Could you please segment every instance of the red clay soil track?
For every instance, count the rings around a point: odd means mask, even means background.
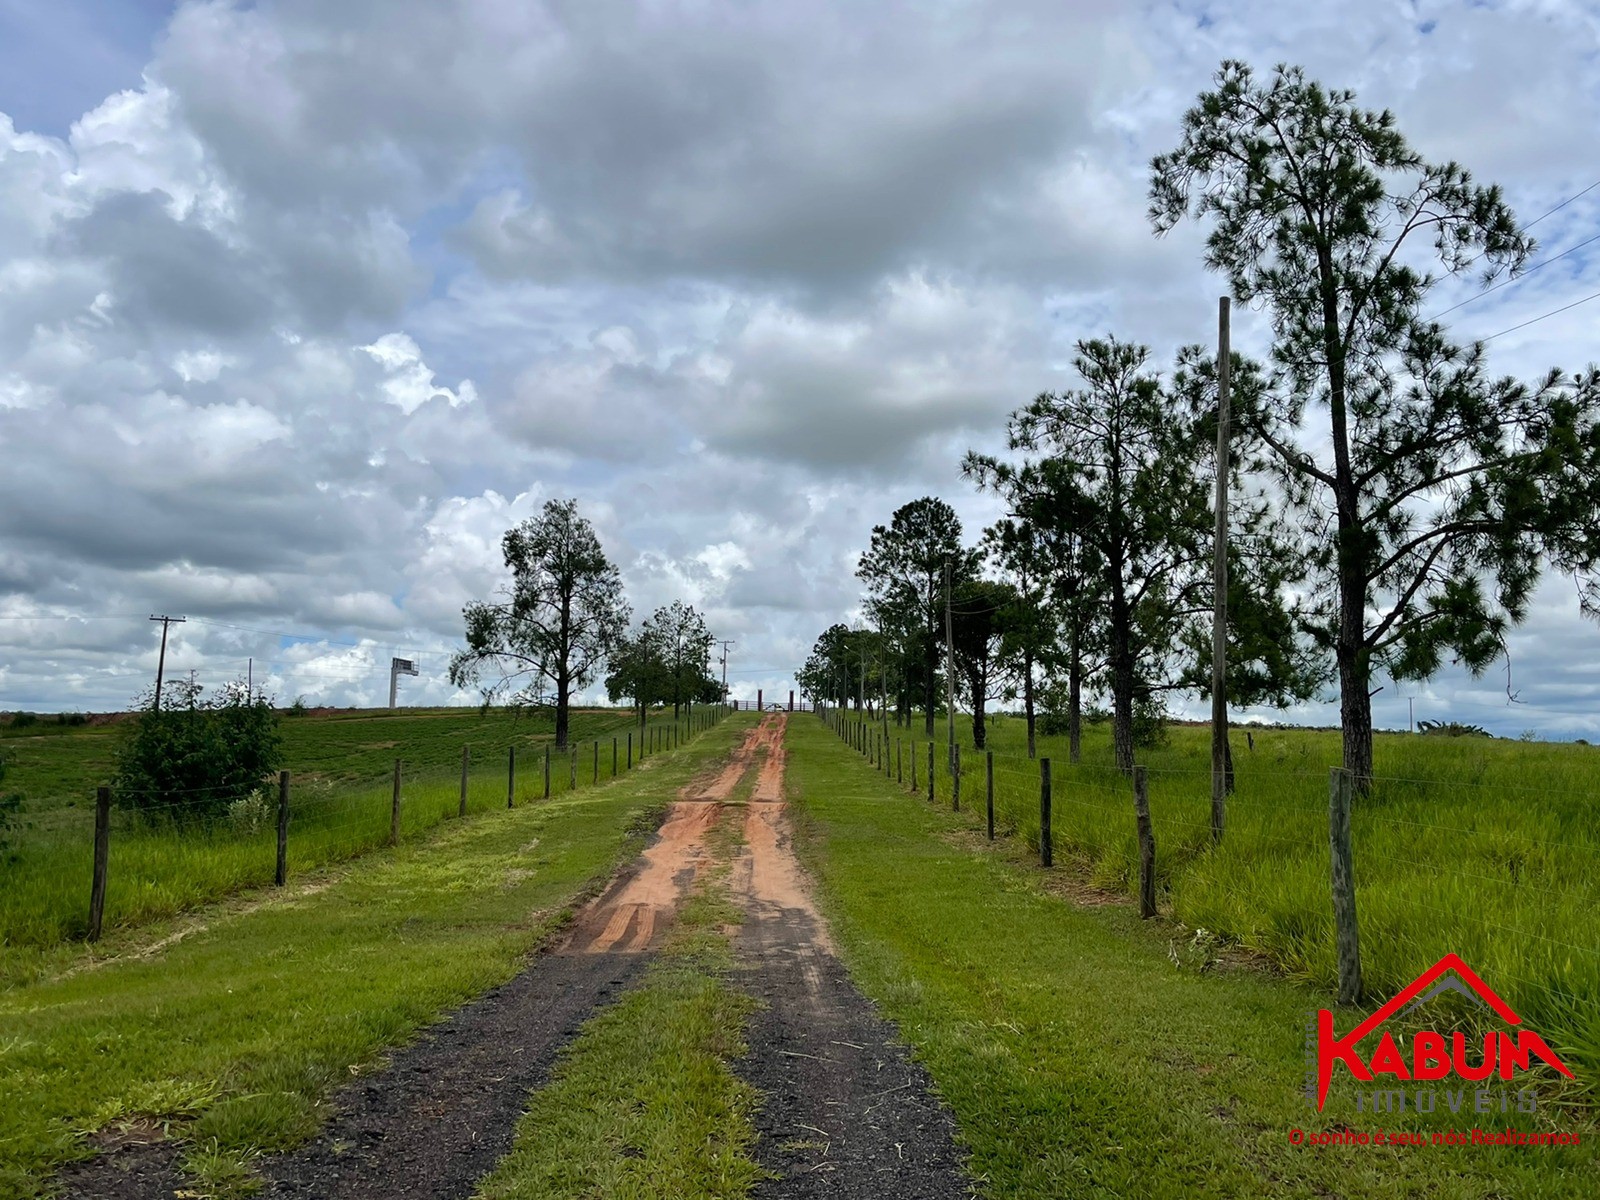
[[[933,1094],[927,1072],[911,1061],[895,1030],[857,990],[833,952],[825,922],[816,910],[795,855],[783,784],[785,718],[761,727],[767,755],[744,823],[745,843],[732,873],[732,884],[748,915],[739,936],[742,986],[765,1002],[748,1032],[749,1051],[735,1070],[763,1093],[755,1121],[760,1137],[755,1156],[778,1178],[756,1185],[754,1196],[890,1200],[939,1200],[973,1194],[956,1146],[954,1120]]]
[[[312,1143],[261,1162],[265,1197],[307,1200],[384,1200],[470,1197],[477,1183],[509,1149],[529,1092],[545,1083],[559,1051],[586,1020],[640,977],[685,891],[709,861],[704,839],[759,753],[762,761],[744,825],[746,843],[732,869],[733,887],[749,914],[738,940],[741,984],[767,1003],[749,1029],[749,1053],[735,1068],[761,1091],[756,1156],[779,1177],[756,1186],[756,1196],[939,1200],[970,1195],[953,1139],[954,1121],[931,1094],[925,1071],[910,1062],[893,1029],[854,988],[834,953],[794,855],[784,796],[784,716],[765,718],[714,779],[685,789],[647,851],[576,917],[566,937],[509,983],[468,1004],[394,1053],[388,1066],[335,1095],[336,1116]],[[87,1200],[170,1200],[186,1186],[176,1168],[181,1146],[164,1143],[121,1150],[68,1168],[61,1174],[62,1195]]]
[[[691,784],[672,808],[649,848],[576,916],[562,940],[511,981],[461,1008],[394,1053],[386,1067],[335,1095],[336,1116],[310,1144],[260,1162],[265,1197],[325,1200],[384,1200],[470,1197],[477,1183],[509,1150],[529,1093],[545,1083],[559,1051],[597,1010],[610,1003],[642,974],[678,903],[706,861],[704,838],[752,760],[748,746],[710,785]],[[177,1166],[182,1146],[166,1143],[130,1148],[68,1167],[60,1177],[61,1195],[76,1200],[170,1200],[187,1187]]]

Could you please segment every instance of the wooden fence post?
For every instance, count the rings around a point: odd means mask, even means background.
[[[911,778],[910,785],[913,795],[919,791],[917,775],[917,758],[915,748],[915,742],[913,738],[912,743],[910,756],[911,768]]]
[[[1048,868],[1053,866],[1053,836],[1051,820],[1052,812],[1052,784],[1050,758],[1039,758],[1040,774],[1040,858],[1042,867]]]
[[[543,799],[549,800],[551,792],[551,747],[547,744],[545,750],[543,766]]]
[[[1155,867],[1155,845],[1149,809],[1146,767],[1135,765],[1133,775],[1134,801],[1139,852],[1140,915],[1144,920],[1156,916]]]
[[[987,829],[988,840],[994,841],[994,760],[993,751],[986,751],[986,795]]]
[[[97,787],[94,840],[94,856],[87,941],[94,942],[99,940],[102,930],[108,871],[111,791],[108,786]]]
[[[578,757],[578,749],[574,744],[569,750],[569,791],[575,791],[577,787]]]
[[[927,777],[926,783],[927,789],[927,799],[930,804],[935,801],[935,742],[929,741],[928,748]]]
[[[618,739],[613,736],[612,773],[612,779],[616,778],[618,773]]]
[[[1335,918],[1338,982],[1338,1003],[1345,1005],[1360,1003],[1363,993],[1359,948],[1350,820],[1352,777],[1350,772],[1335,767],[1330,774],[1330,834],[1332,898]]]
[[[397,846],[400,832],[401,809],[402,766],[401,761],[398,757],[394,762],[392,791],[391,824],[389,843],[390,847]]]
[[[508,810],[514,806],[515,782],[515,748],[512,744],[508,749],[508,771],[507,794],[507,804]]]
[[[626,768],[631,771],[633,764],[633,735],[631,731],[626,735]]]
[[[961,776],[961,747],[959,743],[955,743],[953,747],[952,760],[952,810],[960,812]]]
[[[904,785],[902,749],[902,742],[900,737],[896,735],[895,742],[895,775],[897,784]]]
[[[285,885],[287,877],[287,847],[289,816],[290,784],[290,771],[282,770],[279,774],[279,797],[278,801],[275,885],[280,887]]]
[[[593,760],[592,783],[597,784],[598,780],[599,758],[600,744],[597,738],[594,743],[593,752]]]
[[[458,816],[465,817],[467,813],[470,752],[468,745],[463,745]]]

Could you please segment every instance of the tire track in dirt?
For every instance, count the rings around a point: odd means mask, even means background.
[[[748,915],[737,939],[743,985],[766,1004],[754,1018],[747,1037],[748,1053],[735,1070],[764,1094],[755,1121],[760,1137],[755,1156],[778,1178],[755,1186],[755,1197],[869,1197],[873,1200],[936,1200],[973,1194],[954,1140],[955,1120],[933,1095],[927,1071],[911,1061],[894,1028],[855,987],[835,952],[795,855],[783,784],[785,716],[763,720],[756,743],[766,753],[744,821],[744,843],[731,871],[731,888]]]
[[[391,1054],[385,1067],[341,1090],[332,1100],[336,1114],[313,1140],[294,1150],[258,1162],[265,1197],[328,1200],[393,1200],[397,1197],[461,1198],[471,1196],[477,1183],[509,1150],[529,1093],[545,1083],[561,1048],[575,1037],[583,1023],[641,978],[685,894],[710,861],[705,842],[754,760],[754,732],[714,778],[686,785],[646,850],[575,914],[564,935],[511,980],[457,1010]],[[165,1200],[192,1193],[179,1168],[182,1143],[133,1145],[65,1168],[58,1178],[61,1196],[75,1200]]]

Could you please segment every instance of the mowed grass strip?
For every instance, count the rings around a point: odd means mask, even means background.
[[[743,921],[743,911],[729,899],[725,877],[742,839],[742,807],[733,807],[708,834],[707,845],[718,864],[682,906],[665,947],[640,984],[609,1009],[588,1021],[575,1041],[566,1048],[549,1084],[533,1094],[511,1151],[479,1188],[479,1200],[737,1200],[766,1174],[748,1153],[757,1139],[751,1119],[758,1093],[734,1074],[727,1063],[745,1053],[744,1030],[758,1002],[729,984],[733,958],[724,930]],[[748,771],[739,793],[747,797],[755,776]]]
[[[294,874],[364,854],[388,843],[394,759],[402,759],[402,837],[415,836],[458,813],[461,747],[471,746],[467,812],[475,814],[505,807],[508,782],[508,747],[518,747],[515,791],[519,803],[543,797],[545,760],[551,733],[549,718],[448,710],[423,714],[309,716],[284,720],[286,763],[314,762],[313,771],[297,764],[291,781],[289,867]],[[126,927],[180,912],[232,892],[271,882],[276,865],[276,785],[263,788],[259,805],[219,820],[180,825],[118,810],[114,815],[105,920],[109,928]],[[31,799],[11,857],[2,863],[8,885],[0,893],[0,985],[35,977],[59,957],[58,944],[85,934],[92,875],[92,812],[82,806],[35,813]],[[612,779],[612,737],[618,739],[617,773],[627,773],[626,737],[632,732],[636,767],[642,738],[653,734],[658,745],[670,744],[670,711],[644,730],[625,713],[598,709],[573,714],[578,788]],[[60,755],[104,740],[105,729],[91,728],[44,739]],[[550,761],[551,797],[573,791],[571,758],[562,752]],[[376,782],[348,782],[377,774]]]
[[[1201,972],[1169,961],[1173,926],[1141,923],[1127,904],[1080,907],[1046,892],[1043,873],[973,835],[968,814],[954,815],[888,783],[814,718],[790,722],[788,771],[800,854],[819,882],[821,900],[856,981],[900,1027],[954,1112],[985,1194],[1006,1198],[1115,1197],[1586,1197],[1595,1195],[1597,1130],[1583,1113],[1544,1111],[1532,1127],[1577,1130],[1585,1142],[1579,1149],[1295,1147],[1289,1130],[1358,1129],[1504,1128],[1535,1119],[1512,1116],[1356,1116],[1351,1102],[1319,1116],[1302,1100],[1306,1015],[1329,1002],[1326,994],[1260,971]],[[1350,1028],[1360,1014],[1341,1013],[1338,1028]]]
[[[708,762],[724,755],[742,730],[724,723],[642,773],[560,800],[449,824],[427,837],[348,866],[338,878],[304,880],[252,909],[237,905],[206,909],[169,930],[189,934],[143,957],[136,951],[162,928],[111,939],[104,951],[129,955],[53,981],[10,987],[0,1000],[0,1196],[36,1196],[57,1164],[94,1152],[90,1135],[133,1122],[159,1122],[190,1143],[189,1161],[213,1186],[249,1179],[245,1169],[255,1153],[295,1145],[318,1127],[333,1089],[437,1016],[517,973],[530,950],[559,924],[573,901],[641,847],[662,803]]]

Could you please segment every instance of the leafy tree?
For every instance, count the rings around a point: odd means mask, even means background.
[[[868,607],[878,625],[896,637],[918,664],[923,694],[926,733],[931,739],[938,695],[944,605],[943,572],[949,561],[956,583],[973,577],[978,554],[961,547],[962,527],[952,507],[938,498],[924,497],[904,505],[894,513],[888,526],[875,526],[869,550],[861,556],[857,574],[868,590]]]
[[[888,638],[872,630],[853,630],[843,623],[835,623],[819,637],[797,677],[803,694],[811,698],[838,705],[855,704],[858,710],[867,699],[881,693],[887,696],[889,690],[884,684],[895,658],[894,649]]]
[[[1195,603],[1209,549],[1206,527],[1210,509],[1201,472],[1205,449],[1196,425],[1172,405],[1157,376],[1146,369],[1148,350],[1112,339],[1080,342],[1074,365],[1088,386],[1083,391],[1043,394],[1009,419],[1010,449],[1045,454],[1031,468],[969,453],[963,469],[981,485],[1004,493],[1024,485],[1034,489],[1036,507],[1048,509],[1059,524],[1076,529],[1102,568],[1114,743],[1119,768],[1132,769],[1134,702],[1143,664],[1146,680],[1157,674],[1153,664],[1175,640],[1181,612]]]
[[[608,656],[609,672],[605,680],[608,696],[614,702],[626,697],[632,700],[641,725],[645,723],[649,707],[669,692],[666,668],[652,629],[647,626],[636,634],[621,636]]]
[[[988,699],[1000,690],[998,686],[1006,668],[1003,653],[1007,632],[1020,621],[1021,610],[1016,589],[1008,584],[990,580],[966,580],[955,590],[952,600],[952,636],[956,668],[963,683],[963,689],[970,700],[974,746],[981,751],[986,747],[986,707]]]
[[[658,608],[645,625],[644,639],[659,658],[659,674],[662,681],[659,699],[672,701],[675,718],[684,703],[693,701],[701,695],[710,676],[710,651],[714,640],[702,617],[693,607],[676,600],[671,605]]]
[[[155,705],[155,689],[150,687],[136,702],[137,716],[124,725],[123,739],[117,750],[113,792],[119,806],[138,809],[179,822],[221,816],[234,802],[247,797],[281,766],[279,717],[270,698],[257,690],[253,696],[240,680],[207,697],[202,687],[186,680],[167,681],[159,707]]]
[[[626,628],[629,614],[618,569],[607,559],[591,524],[577,513],[576,500],[550,500],[539,517],[526,520],[506,533],[502,543],[505,564],[513,579],[499,603],[473,602],[465,606],[466,647],[451,658],[450,681],[458,688],[478,683],[485,671],[496,671],[499,677],[482,689],[486,701],[509,691],[512,705],[539,704],[544,682],[554,687],[556,746],[564,749],[568,743],[570,695],[588,685]]]
[[[1007,621],[1002,625],[1000,659],[1011,668],[1023,705],[1029,758],[1036,757],[1037,693],[1036,669],[1053,661],[1057,653],[1060,629],[1060,613],[1052,603],[1050,544],[1044,528],[1019,514],[1001,520],[984,532],[983,549],[1005,577],[1013,592]]]
[[[1229,60],[1185,116],[1180,146],[1151,162],[1150,217],[1158,234],[1190,216],[1210,223],[1205,263],[1225,275],[1236,299],[1262,305],[1272,321],[1271,384],[1238,411],[1241,433],[1259,447],[1254,465],[1267,472],[1302,519],[1300,557],[1310,567],[1310,628],[1337,663],[1344,763],[1365,789],[1372,773],[1371,678],[1380,667],[1397,679],[1426,679],[1449,656],[1480,673],[1503,651],[1506,631],[1525,617],[1531,592],[1546,561],[1579,577],[1581,606],[1592,614],[1600,597],[1595,574],[1600,550],[1600,374],[1548,375],[1533,385],[1488,375],[1481,343],[1462,348],[1420,310],[1439,275],[1418,265],[1425,256],[1447,276],[1482,266],[1484,279],[1521,268],[1533,248],[1497,188],[1478,185],[1461,165],[1428,163],[1398,133],[1392,113],[1360,109],[1351,91],[1329,91],[1282,65],[1263,84],[1244,63]]]
[[[849,688],[852,632],[844,623],[836,623],[823,632],[817,640],[806,662],[796,677],[803,695],[815,701],[836,705],[847,705],[851,693]]]

